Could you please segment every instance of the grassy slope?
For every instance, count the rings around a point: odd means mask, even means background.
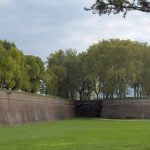
[[[112,120],[90,119],[73,119],[69,120],[60,121],[49,123],[43,123],[33,124],[14,126],[0,126],[0,150],[150,150],[150,144],[149,140],[150,136],[150,120],[140,120],[142,121],[134,120]]]

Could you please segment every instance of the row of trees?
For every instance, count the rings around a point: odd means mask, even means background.
[[[44,64],[42,60],[38,57],[27,55],[27,56],[23,54],[20,50],[18,50],[14,43],[12,43],[5,41],[0,41],[0,87],[3,89],[10,89],[16,90],[21,89],[21,90],[34,93],[38,91],[40,84],[40,80],[43,78],[45,69],[44,68]]]
[[[5,41],[0,41],[0,87],[3,88],[16,90],[20,89],[24,91],[35,93],[39,91],[43,94],[57,96],[70,99],[76,99],[78,95],[81,100],[91,99],[91,95],[95,94],[98,100],[100,94],[105,98],[112,98],[115,96],[119,98],[123,98],[126,97],[128,87],[132,87],[134,90],[134,96],[137,97],[146,96],[150,96],[150,47],[145,43],[134,42],[129,40],[110,39],[112,40],[104,40],[90,46],[87,51],[78,54],[75,50],[71,49],[65,50],[60,50],[54,53],[50,54],[47,60],[47,64],[46,69],[42,60],[38,57],[33,56],[25,55],[20,51],[17,48],[14,43],[12,43]]]
[[[88,48],[87,52],[83,52],[79,54],[73,50],[65,50],[67,51],[60,50],[50,55],[48,59],[47,73],[49,76],[47,83],[49,82],[49,94],[51,94],[67,98],[75,99],[78,93],[81,100],[89,99],[94,92],[98,99],[100,94],[105,98],[111,98],[115,97],[122,98],[126,97],[128,87],[132,87],[134,90],[134,97],[149,96],[150,94],[150,47],[145,43],[135,42],[128,40],[111,39],[113,40],[104,40],[92,45]]]

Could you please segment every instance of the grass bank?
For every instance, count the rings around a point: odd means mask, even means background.
[[[149,140],[150,136],[150,120],[115,120],[93,119],[72,119],[70,120],[58,121],[54,122],[46,123],[31,124],[15,126],[0,126],[0,150],[150,150],[150,144]]]

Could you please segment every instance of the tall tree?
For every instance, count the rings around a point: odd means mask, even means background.
[[[93,88],[98,98],[98,96],[101,92],[105,98],[111,98],[115,95],[119,98],[125,97],[126,95],[126,91],[129,86],[133,87],[137,93],[138,97],[140,93],[140,88],[142,84],[142,67],[143,60],[142,57],[142,53],[145,49],[146,47],[144,44],[127,40],[120,40],[116,39],[114,40],[105,40],[101,41],[94,45],[90,46],[87,52],[86,61],[87,74],[91,76],[91,81],[96,84],[94,84]]]
[[[13,87],[15,83],[14,83],[13,79],[13,75],[15,70],[15,65],[13,59],[11,58],[6,50],[0,48],[0,82],[1,88],[6,88]]]
[[[29,88],[31,88],[31,92],[34,93],[38,91],[40,85],[40,81],[43,77],[44,69],[44,64],[42,60],[41,59],[41,58],[34,56],[29,55],[27,56],[26,57],[27,73],[28,75],[31,87]]]
[[[55,85],[55,89],[57,87],[58,92],[59,91],[57,96],[60,96],[71,99],[75,99],[76,98],[78,87],[79,89],[80,71],[81,71],[79,67],[80,63],[79,62],[78,55],[76,51],[71,49],[70,49],[63,51],[64,50],[59,50],[59,51],[52,54],[50,56],[48,59],[48,69],[47,71],[51,77],[51,79],[55,79],[50,82],[57,84]],[[55,83],[54,81],[55,80]]]

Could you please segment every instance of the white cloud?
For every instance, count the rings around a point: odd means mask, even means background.
[[[90,6],[93,2],[90,0],[78,0],[74,1],[68,0],[19,0],[0,0],[0,15],[1,19],[0,30],[0,38],[9,40],[14,41],[19,48],[23,50],[27,54],[33,54],[41,56],[42,58],[46,58],[50,53],[61,48],[63,49],[70,48],[76,49],[80,51],[82,50],[86,50],[91,44],[103,39],[116,38],[137,40],[149,42],[150,28],[149,14],[137,13],[129,13],[125,19],[123,19],[122,15],[112,16],[114,15],[100,17],[97,15],[92,15],[92,13],[84,11],[83,8],[85,6]]]
[[[58,1],[46,0],[26,0],[25,4],[26,3],[36,5],[44,6],[51,7],[59,6],[61,3],[61,2],[57,0]]]
[[[9,6],[11,4],[12,0],[0,0],[0,5],[1,9],[3,7]]]
[[[78,21],[73,21],[68,24],[66,28],[65,35],[61,42],[65,45],[69,47],[72,47],[81,50],[85,50],[87,49],[89,45],[103,39],[118,38],[124,39],[139,40],[143,41],[148,40],[150,34],[150,30],[148,22],[148,17],[142,17],[142,14],[131,14],[133,15],[129,15],[129,17],[125,19],[122,18],[122,16],[111,16],[107,17],[92,16],[92,15],[87,18],[83,19],[78,19]],[[136,20],[134,16],[138,16],[142,18],[141,20]],[[144,29],[146,28],[147,30]]]

